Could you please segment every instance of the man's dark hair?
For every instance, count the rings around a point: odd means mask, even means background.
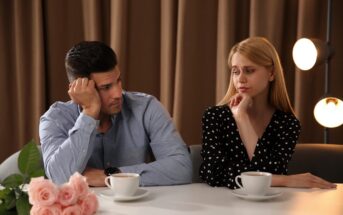
[[[89,77],[91,73],[101,72],[105,72],[113,69],[117,64],[117,58],[115,53],[112,48],[108,46],[104,43],[99,41],[84,41],[79,43],[74,46],[67,52],[65,60],[65,65],[68,78],[70,82],[80,77]]]

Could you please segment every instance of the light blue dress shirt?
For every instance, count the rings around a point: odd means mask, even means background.
[[[72,102],[56,102],[50,108],[40,119],[39,132],[46,175],[56,183],[61,184],[67,182],[72,174],[77,171],[82,173],[87,166],[102,169],[112,166],[119,167],[122,172],[133,172],[141,175],[140,186],[169,185],[191,183],[192,173],[192,164],[187,147],[176,129],[169,114],[155,97],[143,93],[123,92],[123,103],[121,112],[112,117],[112,127],[105,133],[99,133],[97,129],[98,121],[80,112],[79,106]],[[146,158],[151,150],[156,160],[149,163],[145,163]]]

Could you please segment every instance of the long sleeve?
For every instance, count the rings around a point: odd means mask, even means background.
[[[77,171],[82,173],[86,167],[101,169],[109,167],[117,167],[123,172],[131,172],[141,174],[140,186],[165,185],[169,185],[191,183],[192,173],[192,165],[187,147],[175,127],[169,114],[157,100],[152,96],[140,93],[124,92],[122,110],[118,114],[111,116],[112,126],[104,133],[99,133],[96,129],[99,122],[79,112],[77,106],[71,102],[54,104],[41,118],[40,125],[40,137],[45,168],[47,176],[52,179],[57,183],[65,183],[73,173]],[[155,162],[145,163],[146,158],[151,150],[156,160]]]
[[[61,184],[66,182],[73,173],[77,171],[81,173],[85,168],[88,160],[92,152],[92,148],[90,144],[94,130],[95,130],[97,122],[92,118],[81,113],[74,122],[68,112],[64,112],[58,108],[51,108],[46,114],[41,117],[39,128],[40,139],[42,148],[44,164],[46,175],[56,183]]]
[[[200,177],[211,186],[227,186],[231,188],[235,187],[234,177],[240,174],[241,171],[249,171],[249,160],[243,145],[241,144],[234,145],[238,138],[233,131],[237,130],[236,124],[232,122],[233,118],[228,115],[226,110],[222,110],[222,108],[213,107],[215,108],[209,108],[204,114],[202,119],[203,135],[203,144],[201,152],[201,156],[204,158],[200,168]],[[241,159],[235,159],[239,157]]]
[[[189,153],[187,147],[175,127],[168,113],[154,97],[144,111],[143,119],[145,130],[150,141],[149,145],[153,153],[156,160],[154,162],[122,167],[119,168],[125,172],[136,172],[141,174],[141,186],[165,185],[169,185],[191,183],[192,175],[192,165]]]

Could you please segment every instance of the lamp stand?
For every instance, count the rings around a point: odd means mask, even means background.
[[[327,11],[326,36],[326,44],[329,48],[330,46],[331,32],[331,28],[332,10],[332,0],[328,0],[327,3]],[[330,58],[332,57],[329,57],[325,59],[325,79],[324,77],[325,82],[325,86],[324,93],[325,96],[329,95],[330,91],[330,87],[329,83],[330,77]],[[324,143],[329,143],[329,130],[326,126],[324,129]]]

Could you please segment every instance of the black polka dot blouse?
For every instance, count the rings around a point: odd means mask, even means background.
[[[236,176],[245,171],[263,171],[270,172],[274,174],[287,174],[287,165],[294,151],[295,146],[300,133],[300,123],[294,115],[290,113],[286,113],[279,110],[275,111],[270,121],[261,138],[258,140],[252,160],[250,162],[248,155],[240,137],[236,124],[231,111],[228,106],[215,106],[207,109],[204,114],[202,119],[203,139],[203,143],[201,153],[203,160],[199,172],[201,178],[211,186],[226,186],[232,189],[237,188],[234,180]]]

